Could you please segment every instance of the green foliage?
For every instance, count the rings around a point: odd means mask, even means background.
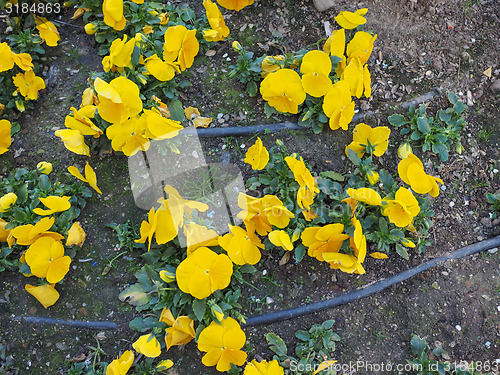
[[[258,91],[258,84],[261,78],[261,63],[264,57],[264,56],[254,59],[254,53],[245,51],[245,50],[240,44],[241,48],[237,51],[239,54],[238,59],[236,65],[229,66],[230,71],[229,76],[232,77],[238,76],[240,82],[246,85],[246,90],[248,94],[252,97],[256,95]]]
[[[488,202],[490,205],[490,210],[493,211],[493,216],[492,218],[494,219],[498,217],[500,213],[500,193],[486,193],[486,198]]]
[[[495,362],[490,363],[489,361],[481,362],[459,362],[451,361],[447,352],[441,347],[437,347],[431,350],[426,340],[413,334],[410,342],[412,354],[414,358],[406,361],[413,366],[417,372],[413,374],[422,375],[493,375],[493,372],[489,372],[490,370],[494,371],[496,366]],[[484,373],[481,371],[489,371]]]
[[[448,95],[448,100],[452,106],[445,109],[440,109],[436,112],[435,117],[427,117],[427,109],[425,104],[421,104],[417,110],[414,106],[410,106],[409,111],[410,118],[408,121],[405,116],[399,114],[395,114],[388,117],[388,121],[394,126],[401,127],[400,134],[406,137],[406,141],[410,143],[418,142],[421,146],[423,151],[431,151],[439,156],[442,161],[446,161],[454,142],[456,152],[460,154],[463,150],[460,134],[466,124],[463,115],[466,107],[451,91]]]
[[[38,170],[29,170],[22,168],[11,172],[8,176],[0,180],[0,196],[9,193],[14,193],[17,197],[16,203],[9,208],[6,212],[0,212],[0,219],[8,223],[5,227],[6,231],[22,225],[34,224],[42,218],[33,212],[36,207],[43,207],[39,199],[49,196],[71,196],[70,200],[71,206],[68,210],[61,212],[56,212],[51,215],[56,220],[50,231],[59,233],[67,238],[67,232],[80,214],[80,210],[86,206],[86,199],[92,196],[91,190],[79,181],[75,181],[72,185],[67,185],[56,180],[52,182],[48,176],[39,172]],[[7,269],[11,269],[19,265],[18,256],[26,247],[15,244],[10,248],[2,242],[0,256],[0,271]],[[16,259],[10,258],[16,255]],[[24,267],[28,267],[25,263]]]
[[[135,242],[136,238],[140,238],[140,234],[139,229],[131,220],[127,220],[125,223],[121,224],[111,223],[105,226],[113,229],[116,233],[118,240],[118,248],[125,248],[131,251],[135,248],[145,249],[145,244]]]
[[[320,324],[315,324],[308,330],[299,330],[294,333],[298,341],[295,348],[295,355],[288,355],[288,349],[282,338],[271,332],[266,335],[266,340],[271,351],[275,353],[274,359],[277,359],[281,364],[292,363],[297,367],[297,374],[312,374],[313,370],[326,360],[332,359],[335,348],[335,342],[340,341],[340,337],[332,329],[335,320],[328,320]]]

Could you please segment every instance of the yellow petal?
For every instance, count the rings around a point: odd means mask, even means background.
[[[40,286],[33,286],[29,284],[25,284],[25,289],[28,293],[32,295],[46,308],[47,308],[55,304],[55,303],[59,298],[59,294],[53,286],[47,284]]]

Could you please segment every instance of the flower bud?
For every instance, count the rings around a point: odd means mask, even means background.
[[[168,283],[172,282],[176,280],[175,272],[170,271],[166,270],[161,270],[159,273],[160,278],[167,283]]]
[[[42,173],[47,175],[50,174],[53,168],[51,163],[44,161],[37,163],[37,170]]]
[[[239,52],[243,50],[243,48],[239,42],[238,41],[233,41],[232,46],[232,48],[237,52]]]
[[[224,318],[224,314],[221,308],[216,304],[215,304],[211,306],[211,311],[214,317],[221,323]]]
[[[87,23],[84,27],[85,31],[88,35],[92,35],[96,33],[98,30],[98,26],[94,23]]]
[[[464,148],[462,144],[460,143],[462,142],[458,142],[456,145],[456,151],[459,155],[460,154],[464,151]]]
[[[0,198],[0,212],[4,212],[8,211],[11,207],[11,206],[15,204],[17,200],[17,195],[11,192],[4,195]]]
[[[401,159],[405,159],[411,152],[412,154],[412,149],[409,143],[404,143],[400,145],[397,152],[399,158]]]
[[[169,360],[164,360],[160,361],[156,367],[156,370],[160,371],[164,371],[172,367],[173,367],[174,364],[172,360],[168,359]]]
[[[368,171],[367,173],[367,177],[369,182],[371,185],[375,185],[379,180],[379,173],[378,173],[374,171]]]
[[[402,245],[406,247],[412,248],[416,247],[415,243],[414,243],[410,240],[406,238],[404,238],[401,242]]]

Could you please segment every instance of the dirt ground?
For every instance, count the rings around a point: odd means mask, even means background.
[[[462,134],[463,154],[452,152],[447,163],[427,152],[426,172],[443,179],[445,188],[433,202],[433,245],[422,254],[411,253],[409,262],[392,253],[388,260],[368,260],[365,275],[350,275],[334,271],[312,259],[278,266],[279,259],[266,253],[259,274],[248,280],[261,290],[247,289],[245,315],[251,316],[322,300],[359,288],[422,263],[426,260],[500,234],[499,220],[492,220],[484,193],[500,191],[500,123],[498,106],[500,97],[500,1],[418,0],[336,1],[333,8],[319,13],[310,1],[258,0],[238,13],[226,11],[226,22],[231,31],[230,37],[216,46],[214,56],[198,56],[188,78],[194,85],[181,91],[183,104],[199,107],[203,114],[215,117],[214,126],[241,126],[276,121],[265,117],[263,100],[248,97],[239,83],[228,77],[229,66],[237,60],[230,42],[237,40],[258,56],[299,50],[325,37],[325,22],[336,28],[334,17],[342,10],[369,9],[365,29],[379,34],[369,63],[373,95],[369,100],[357,100],[357,109],[376,112],[364,121],[370,125],[388,125],[387,116],[393,113],[406,113],[398,105],[438,87],[444,92],[452,91],[469,106],[466,116],[468,124]],[[122,223],[129,219],[139,224],[146,213],[135,206],[130,190],[126,157],[102,153],[93,157],[103,196],[92,198],[80,217],[87,234],[87,242],[74,259],[72,269],[61,286],[61,300],[47,311],[24,291],[25,277],[7,271],[0,274],[0,342],[15,362],[10,374],[65,374],[71,360],[87,359],[97,345],[113,358],[139,335],[128,329],[128,323],[134,316],[133,308],[118,301],[118,295],[128,283],[134,282],[133,272],[138,269],[137,252],[118,258],[108,275],[100,275],[108,261],[120,253],[113,230],[104,227],[111,222]],[[342,369],[345,374],[376,374],[370,364],[404,364],[409,357],[411,333],[419,334],[432,344],[441,343],[453,360],[500,361],[500,252],[493,250],[463,259],[447,262],[396,286],[352,304],[296,319],[264,326],[246,328],[249,360],[256,355],[271,358],[263,337],[268,332],[274,332],[284,338],[290,349],[294,347],[294,332],[328,319],[335,319],[334,330],[342,337],[333,356],[342,365],[359,364]],[[33,111],[19,119],[22,131],[15,136],[10,152],[0,157],[0,176],[17,167],[33,167],[41,160],[53,161],[56,173],[62,175],[70,164],[84,164],[85,160],[67,151],[53,133],[63,126],[70,107],[77,105],[89,73],[102,69],[92,37],[84,34],[81,22],[70,20],[71,12],[67,11],[62,19],[79,27],[60,25],[62,43],[47,57],[45,76],[49,83]],[[326,130],[318,136],[309,131],[285,132],[263,136],[264,146],[272,146],[277,138],[282,139],[290,151],[300,153],[316,171],[328,170],[345,171],[344,147],[350,140],[350,132]],[[208,161],[229,160],[239,166],[246,178],[254,174],[242,161],[245,150],[251,144],[249,136],[201,140]],[[176,362],[169,374],[215,374],[215,370],[204,367],[194,342],[161,355]],[[29,325],[18,319],[24,316],[116,322],[120,329],[112,331],[88,330],[46,325]],[[377,162],[386,169],[395,168],[398,130],[393,128],[388,153]],[[435,98],[428,103],[433,110],[446,105],[446,99]],[[189,5],[200,14],[203,8],[201,2],[190,1]],[[483,72],[489,68],[492,76],[488,78]],[[297,120],[279,116],[278,121]]]

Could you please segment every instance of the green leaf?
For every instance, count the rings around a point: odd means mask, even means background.
[[[402,126],[408,123],[403,115],[398,114],[394,114],[388,117],[388,119],[389,123],[394,126]]]
[[[385,190],[391,190],[394,184],[394,180],[387,170],[383,169],[379,171],[379,178],[382,183]]]
[[[140,50],[138,46],[136,45],[135,44],[132,55],[131,56],[131,62],[134,67],[138,65],[139,64],[140,56]]]
[[[428,346],[426,340],[422,339],[418,336],[417,335],[413,335],[410,342],[413,355],[417,357],[419,357],[426,352]]]
[[[420,134],[419,132],[415,130],[416,131],[413,131],[410,137],[413,140],[419,140],[420,138]]]
[[[295,332],[295,337],[302,341],[309,341],[310,337],[309,332],[303,330],[299,330]]]
[[[446,161],[448,158],[449,154],[449,150],[448,148],[445,144],[441,143],[436,143],[432,145],[432,151],[435,153],[437,153],[442,161]]]
[[[39,181],[38,185],[40,189],[44,191],[48,191],[52,186],[52,185],[47,175],[43,174],[42,173],[39,177]]]
[[[256,83],[252,80],[247,83],[246,90],[250,97],[254,97],[257,94],[258,90]]]
[[[270,116],[277,113],[276,109],[272,107],[266,102],[265,105],[265,111],[267,118],[272,117]]]
[[[136,331],[143,332],[147,331],[149,328],[145,323],[143,318],[139,317],[137,317],[132,320],[132,321],[129,322],[129,328]]]
[[[301,244],[297,246],[294,251],[295,251],[295,258],[297,262],[301,262],[304,257],[306,252],[306,249],[304,245]]]
[[[332,319],[330,320],[324,321],[321,326],[325,330],[331,329],[334,326],[332,325],[336,322]]]
[[[127,288],[118,295],[119,300],[123,302],[127,302],[132,305],[137,306],[141,306],[146,304],[150,301],[148,297],[142,286],[138,283],[136,283]]]
[[[181,122],[185,120],[185,116],[184,111],[182,104],[179,100],[174,100],[169,103],[168,106],[169,112],[170,110],[171,118],[175,121],[181,121]]]
[[[335,181],[343,182],[345,179],[343,175],[339,173],[332,171],[323,171],[325,172],[320,172],[320,176],[324,178],[328,178]]]
[[[401,244],[396,244],[396,251],[403,259],[408,260],[409,258],[408,252],[407,252],[406,248],[400,245]]]
[[[16,193],[18,198],[18,202],[20,203],[24,203],[27,201],[28,193],[28,186],[29,185],[25,184],[18,189]]]
[[[358,166],[361,164],[361,160],[356,153],[356,152],[350,149],[347,150],[348,154],[348,158],[357,166]]]
[[[205,313],[205,309],[206,305],[205,303],[205,299],[200,300],[195,298],[192,305],[194,313],[196,317],[199,321],[203,320],[203,317]]]
[[[266,340],[268,343],[270,350],[271,350],[279,356],[287,356],[287,347],[285,343],[280,337],[275,334],[271,332],[266,335]]]
[[[452,92],[449,92],[448,95],[448,99],[450,103],[454,105],[456,104],[458,100],[456,95]]]
[[[429,122],[428,124],[428,119],[425,117],[419,117],[417,120],[417,125],[418,129],[421,133],[425,134],[429,133],[430,129]]]
[[[19,123],[15,122],[14,121],[11,125],[11,136],[12,136],[17,133],[20,129],[20,127]]]
[[[453,108],[457,114],[458,114],[462,113],[465,109],[465,105],[460,101],[458,101],[454,104]]]

